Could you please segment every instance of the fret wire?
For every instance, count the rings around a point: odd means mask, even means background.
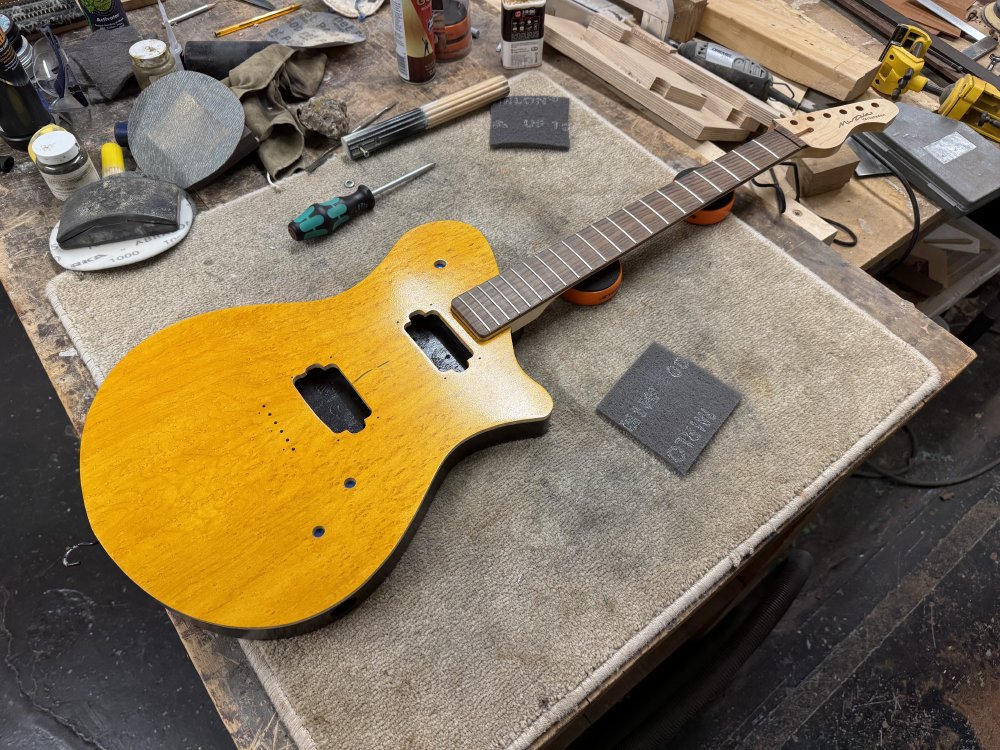
[[[693,196],[695,197],[699,204],[704,202],[702,198],[695,192],[689,188],[682,182],[679,180],[675,179],[673,184],[678,185],[684,189]]]
[[[506,314],[502,310],[497,303],[492,301],[489,296],[478,286],[469,291],[474,294],[474,291],[479,290],[486,299],[492,302],[505,318]],[[478,302],[483,309],[494,321],[498,326],[503,325],[488,309],[482,302]]]
[[[565,261],[559,254],[554,252],[550,247],[549,250],[561,263],[567,267],[574,276],[578,279],[580,278],[580,274],[575,271],[576,270]]]
[[[496,277],[507,283],[510,288],[525,302],[526,308],[530,308],[532,306],[528,301],[514,285],[504,277],[502,273]]]
[[[578,232],[575,236],[576,236],[583,240],[605,263],[609,260],[602,254],[588,241]]]
[[[596,224],[592,224],[589,226],[596,231],[607,241],[613,246],[618,253],[622,252],[621,248],[608,237],[599,229],[597,228]]]
[[[626,213],[644,229],[651,235],[653,234],[652,230],[651,230],[628,209],[623,207],[624,208],[620,209]]]
[[[608,216],[604,217],[611,223],[620,231],[634,244],[636,242],[634,238],[611,218],[609,214]]]
[[[760,168],[753,162],[739,151],[739,149],[734,149],[731,153],[735,154],[751,165],[751,166],[756,172],[760,172]]]
[[[656,190],[657,193],[667,200],[677,208],[677,210],[681,212],[682,216],[688,213],[678,204],[672,199],[660,190]]]
[[[541,256],[541,252],[534,257],[537,259],[554,275],[560,284],[564,284],[565,283],[561,278],[549,265]]]
[[[740,178],[721,163],[721,156],[720,159],[713,162],[718,165],[722,169],[739,182],[744,181]]]
[[[476,313],[469,303],[464,300],[462,300],[466,307],[476,318],[480,322],[484,328],[489,329],[488,325],[478,313]],[[471,292],[469,297],[475,301],[475,297],[471,297]],[[478,301],[476,301],[479,305]]]
[[[513,273],[537,296],[540,301],[544,299],[534,288],[533,286],[526,281],[516,269],[517,268],[512,268]],[[525,263],[521,265],[526,265]]]
[[[518,310],[518,309],[502,291],[493,283],[492,279],[488,279],[486,283],[487,283],[504,298],[507,303],[514,311],[515,315],[519,315],[521,311]]]
[[[708,183],[712,187],[718,192],[721,193],[722,191],[719,187],[701,172],[701,170],[695,170],[694,173],[696,174]]]
[[[588,270],[593,270],[592,266],[573,248],[569,244],[562,240],[562,242],[565,246],[584,263]]]
[[[766,146],[759,139],[751,142],[759,146],[769,153],[773,157],[780,160],[781,158],[770,149]]]
[[[642,199],[638,200],[641,203],[659,218],[668,226],[670,225],[670,222],[666,219],[657,211],[653,207],[647,203]]]
[[[529,264],[526,261],[523,265],[535,275],[549,290],[550,292],[555,293],[555,291]]]

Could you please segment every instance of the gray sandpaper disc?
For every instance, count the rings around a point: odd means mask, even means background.
[[[239,142],[244,125],[244,110],[238,98],[221,82],[204,74],[191,71],[177,71],[155,81],[137,98],[128,121],[129,148],[140,170],[146,175],[174,183],[184,189],[211,175],[226,163]]]

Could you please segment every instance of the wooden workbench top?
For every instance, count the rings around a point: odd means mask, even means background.
[[[832,199],[818,211],[860,230],[860,247],[843,256],[820,244],[758,202],[742,197],[738,207],[741,216],[927,356],[941,370],[943,384],[951,381],[972,359],[971,352],[859,269],[905,239],[910,228],[901,193],[881,177],[837,205]],[[0,277],[77,431],[81,429],[95,386],[45,297],[45,284],[61,270],[48,255],[46,239],[61,210],[26,157],[16,153],[17,169],[0,180]],[[364,44],[332,51],[322,92],[335,92],[347,102],[352,123],[394,101],[398,101],[397,113],[501,72],[495,46],[499,37],[499,14],[480,0],[473,0],[472,17],[481,34],[468,58],[440,66],[437,78],[426,87],[402,83],[396,74],[388,7],[382,9],[363,24],[369,38]],[[293,747],[236,641],[208,633],[175,616],[175,625],[238,748]],[[547,51],[545,72],[659,157],[679,168],[698,160],[697,154],[622,102],[599,81],[570,60]],[[252,160],[194,196],[202,209],[213,207],[267,184],[257,160]],[[255,14],[256,10],[241,3],[230,3],[176,26],[180,41],[212,38],[212,30]],[[128,100],[94,108],[93,122],[80,136],[93,155],[110,136],[112,122],[126,120],[132,103]],[[853,41],[850,23],[826,6],[810,5],[806,11]],[[155,7],[130,13],[133,23],[149,36],[161,32]],[[234,34],[230,39],[253,39],[262,36],[267,27]],[[319,0],[310,0],[305,7],[320,10]]]

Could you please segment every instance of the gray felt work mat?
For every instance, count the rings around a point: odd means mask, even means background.
[[[300,748],[525,748],[572,711],[785,524],[806,508],[835,476],[901,421],[935,389],[940,375],[924,357],[736,217],[713,227],[678,226],[627,259],[622,288],[611,302],[591,309],[558,302],[527,328],[516,349],[524,369],[551,392],[556,406],[546,436],[499,445],[468,457],[450,472],[398,566],[374,594],[346,617],[311,635],[242,645]],[[490,113],[483,111],[361,162],[332,161],[312,175],[292,178],[201,215],[184,244],[142,265],[92,274],[63,273],[51,282],[48,295],[97,382],[139,340],[179,318],[219,307],[330,296],[361,280],[405,231],[425,221],[456,218],[478,227],[488,238],[503,268],[670,180],[669,168],[572,97],[570,151],[489,150]],[[697,364],[739,391],[743,399],[687,475],[680,476],[595,411],[603,396],[653,341]],[[347,192],[344,180],[375,186],[433,159],[439,166],[327,240],[295,244],[286,233],[287,222],[312,202]],[[545,75],[535,72],[513,80],[514,94],[568,96]]]

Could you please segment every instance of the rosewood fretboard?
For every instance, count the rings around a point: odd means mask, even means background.
[[[477,337],[484,340],[514,323],[636,247],[764,171],[786,159],[805,145],[787,132],[770,131],[607,216],[456,297],[452,303],[453,311]]]

